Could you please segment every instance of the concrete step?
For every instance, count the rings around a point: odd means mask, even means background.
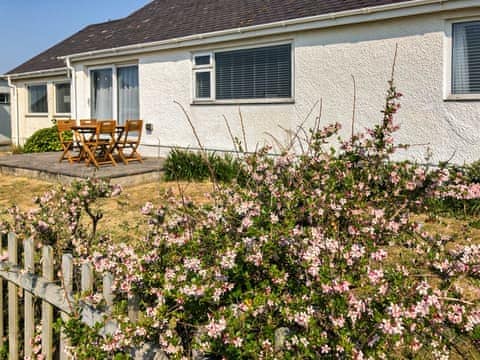
[[[12,147],[11,144],[1,144],[0,142],[0,152],[10,152],[12,151]]]

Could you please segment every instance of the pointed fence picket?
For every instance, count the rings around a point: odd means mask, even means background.
[[[25,291],[24,298],[24,339],[26,339],[24,347],[25,357],[33,357],[33,345],[32,341],[27,339],[33,339],[35,336],[35,330],[34,307],[34,299],[32,294]],[[26,272],[33,273],[34,271],[34,244],[33,239],[27,239],[24,243],[24,267]]]
[[[19,334],[19,316],[18,292],[18,287],[12,282],[8,282],[8,326],[9,348],[9,360],[19,360],[19,344],[18,340]],[[16,267],[18,264],[18,244],[17,239],[14,234],[8,234],[8,261],[12,267]]]
[[[54,344],[53,327],[55,313],[66,321],[73,314],[72,303],[74,297],[74,287],[75,261],[71,254],[63,254],[61,258],[60,274],[56,280],[54,272],[54,249],[49,246],[43,246],[41,256],[41,274],[36,273],[35,261],[36,257],[35,244],[33,239],[24,240],[20,248],[18,238],[12,233],[8,233],[8,260],[0,261],[0,346],[4,346],[4,340],[5,330],[8,338],[8,360],[17,360],[21,357],[33,359],[33,340],[35,336],[35,304],[37,300],[41,303],[41,334],[42,358],[48,360],[56,358],[63,360],[68,359],[68,340],[63,332],[60,333],[58,344]],[[88,304],[80,305],[81,320],[87,325],[92,326],[101,321],[110,314],[114,305],[114,296],[112,291],[113,277],[110,273],[103,276],[102,293],[106,303],[105,312],[100,312]],[[80,268],[80,290],[81,294],[94,292],[94,275],[93,266],[88,263],[83,263]],[[135,359],[166,359],[165,355],[159,350],[149,344],[144,344],[137,349],[132,350],[132,354]],[[133,298],[128,301],[128,316],[132,322],[136,322],[138,318],[138,299]],[[117,324],[113,321],[109,321],[103,328],[103,334],[113,334],[117,329]],[[4,282],[8,283],[8,308],[5,308],[3,289]],[[5,236],[2,236],[0,243],[0,254],[5,258],[4,250]],[[19,324],[22,319],[23,338],[19,336]],[[7,329],[5,329],[4,314],[8,312]],[[23,306],[23,320],[20,316],[21,310],[19,305]],[[23,305],[19,304],[19,297],[23,297]]]

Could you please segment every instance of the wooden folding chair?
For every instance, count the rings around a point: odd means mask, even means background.
[[[92,125],[92,126],[97,124],[97,120],[95,119],[80,119],[79,122],[80,126],[88,126]]]
[[[92,163],[97,167],[101,165],[108,164],[112,164],[116,167],[116,162],[113,157],[112,153],[115,146],[116,140],[116,120],[106,120],[104,121],[97,122],[97,126],[95,135],[93,139],[87,142],[86,141],[89,153],[89,157]]]
[[[143,126],[143,120],[127,120],[125,125],[125,129],[123,137],[117,144],[116,146],[118,149],[119,155],[121,159],[126,166],[131,161],[138,161],[143,163],[142,157],[138,151],[141,139]],[[125,149],[130,149],[130,154],[126,155],[125,153]]]
[[[59,160],[61,162],[66,159],[69,163],[73,163],[74,161],[79,159],[79,156],[72,156],[71,152],[78,146],[76,142],[73,138],[72,129],[72,127],[76,125],[76,120],[67,119],[57,119],[56,121],[59,139],[62,147],[63,152]],[[72,136],[66,136],[68,131]]]

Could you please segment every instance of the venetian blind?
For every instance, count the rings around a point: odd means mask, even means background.
[[[216,100],[237,99],[291,98],[292,92],[292,71],[291,44],[222,52],[215,53],[216,96]]]
[[[453,32],[452,85],[452,92],[455,94],[471,94],[480,93],[480,21],[459,23],[453,25]]]

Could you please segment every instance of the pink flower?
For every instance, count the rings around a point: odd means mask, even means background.
[[[331,349],[329,345],[325,344],[327,345],[323,345],[321,348],[321,352],[322,354],[326,354],[330,353]]]
[[[153,209],[153,204],[150,202],[148,202],[142,207],[141,212],[143,215],[147,215],[151,214],[151,213]]]
[[[226,322],[225,318],[222,317],[217,321],[213,318],[206,326],[207,333],[210,337],[215,339],[220,337],[222,333],[226,328]]]
[[[296,323],[301,326],[306,328],[307,327],[310,320],[311,316],[305,312],[300,312],[295,314],[294,319],[295,323]]]
[[[368,277],[371,283],[373,284],[377,284],[383,279],[384,275],[383,270],[379,269],[370,270],[369,268],[368,273]]]
[[[371,259],[377,261],[383,261],[387,256],[388,255],[386,251],[382,249],[379,250],[375,252],[371,253]]]
[[[333,326],[339,328],[343,328],[345,324],[345,318],[343,316],[337,317],[330,316],[330,321],[332,322]]]

